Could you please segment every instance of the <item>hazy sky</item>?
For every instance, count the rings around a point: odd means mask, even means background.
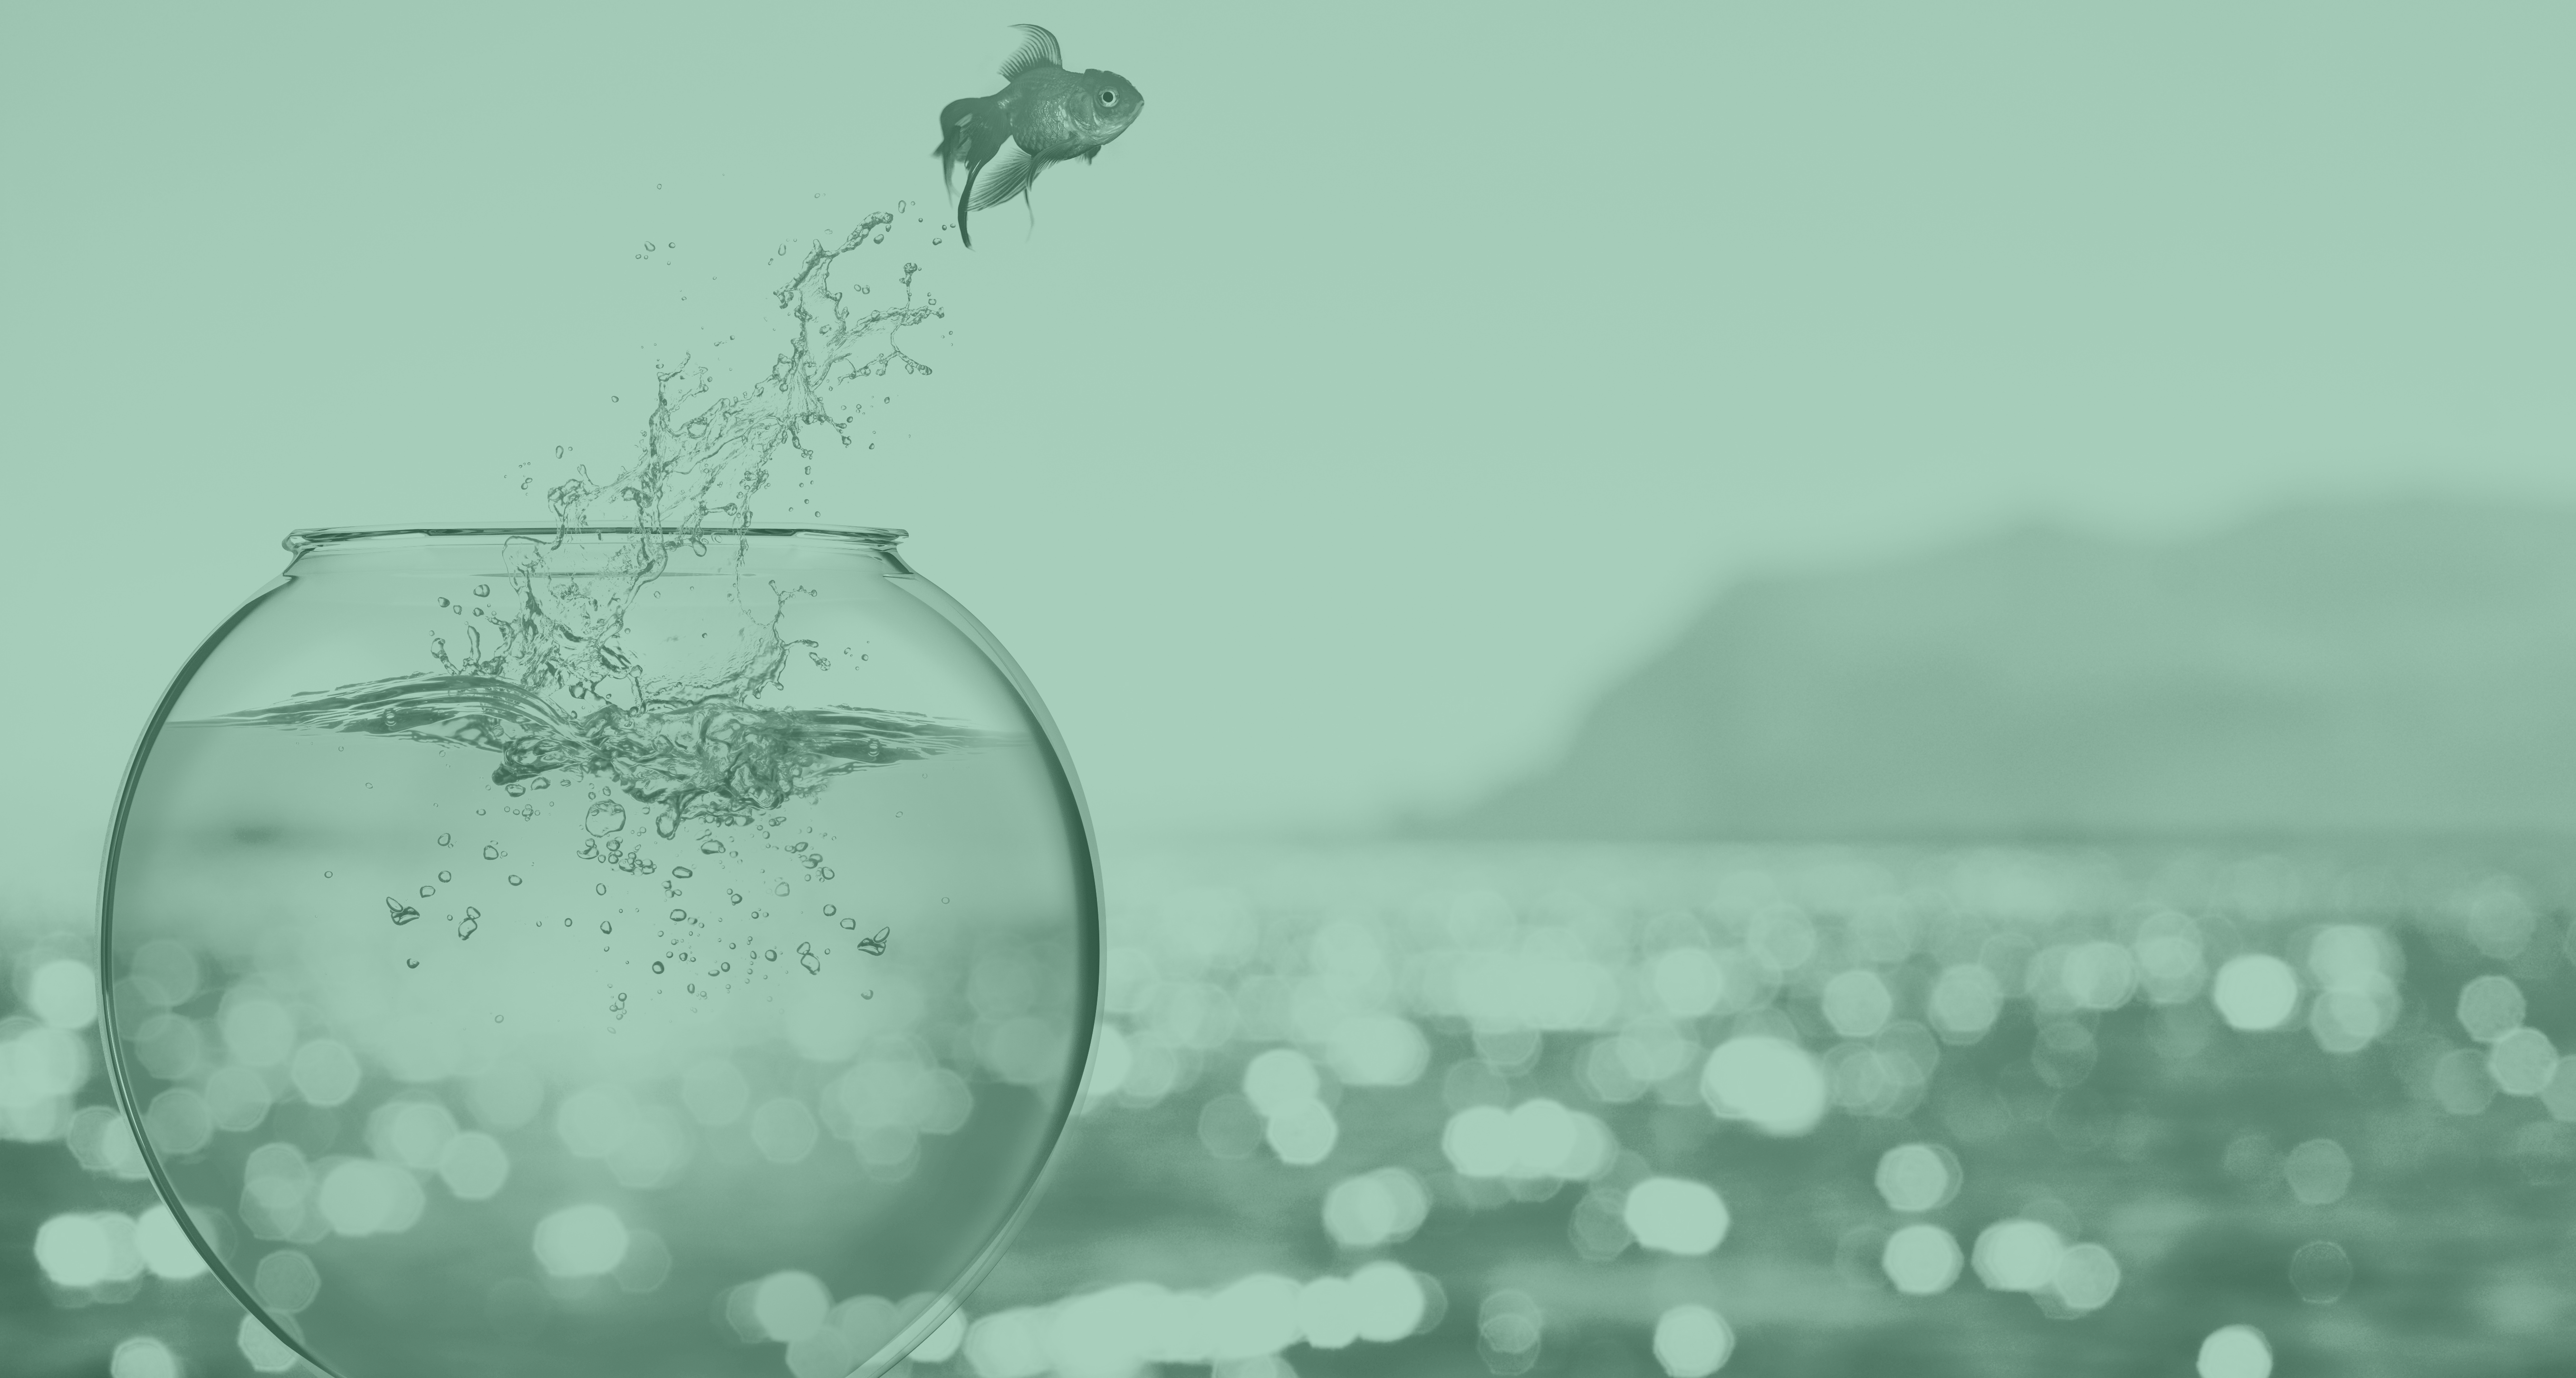
[[[2569,172],[2576,10],[2565,5],[2336,3],[1567,5],[617,7],[0,8],[0,540],[1,894],[85,892],[117,773],[149,707],[195,642],[284,562],[275,539],[298,525],[541,515],[515,480],[559,443],[612,466],[631,444],[656,358],[775,340],[769,258],[902,198],[938,198],[934,117],[947,99],[992,92],[1014,20],[1049,24],[1073,66],[1117,69],[1145,92],[1144,116],[1096,162],[1047,174],[1034,233],[1014,206],[926,261],[952,327],[883,449],[822,478],[826,519],[910,527],[914,560],[999,632],[1050,699],[1110,830],[1358,824],[1467,792],[1548,752],[1588,694],[1641,656],[1731,571],[1909,548],[2039,511],[2130,527],[2196,527],[2296,495],[2410,486],[2576,496],[2576,176]]]

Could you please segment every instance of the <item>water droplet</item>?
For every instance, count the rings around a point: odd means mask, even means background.
[[[652,971],[657,974],[662,974],[665,970],[665,964],[657,960],[652,965]]]
[[[672,876],[677,879],[685,879],[692,878],[694,874],[690,867],[682,866],[673,867]]]
[[[415,907],[403,904],[398,899],[388,896],[385,900],[391,922],[397,926],[406,925],[420,917],[420,911]]]
[[[585,816],[585,826],[593,836],[605,836],[622,830],[626,822],[626,812],[621,804],[613,799],[603,799],[591,805]]]

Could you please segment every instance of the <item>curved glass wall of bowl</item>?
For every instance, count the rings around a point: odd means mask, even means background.
[[[935,1328],[1002,1246],[1065,1122],[1093,1028],[1099,944],[1094,862],[1078,789],[1042,705],[989,633],[896,555],[897,532],[810,528],[681,533],[493,527],[297,533],[292,564],[193,658],[152,721],[125,788],[104,889],[102,971],[117,1084],[163,1195],[220,1277],[308,1360],[342,1378],[616,1371],[632,1375],[878,1374]]]

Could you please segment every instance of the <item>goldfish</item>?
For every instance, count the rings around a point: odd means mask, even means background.
[[[1026,38],[998,70],[1008,84],[996,95],[951,101],[940,115],[940,142],[932,151],[942,162],[944,186],[954,187],[954,168],[962,161],[968,168],[956,215],[962,244],[972,247],[967,225],[970,209],[989,209],[1017,196],[1026,198],[1040,170],[1077,157],[1089,162],[1133,123],[1144,102],[1136,87],[1118,74],[1097,69],[1077,73],[1066,70],[1057,38],[1039,25],[1019,24]],[[978,178],[991,169],[978,192]]]

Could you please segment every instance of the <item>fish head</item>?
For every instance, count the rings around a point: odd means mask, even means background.
[[[1133,122],[1143,105],[1143,98],[1134,85],[1116,73],[1094,69],[1079,74],[1074,83],[1073,109],[1069,113],[1091,143],[1103,144],[1115,138]]]

